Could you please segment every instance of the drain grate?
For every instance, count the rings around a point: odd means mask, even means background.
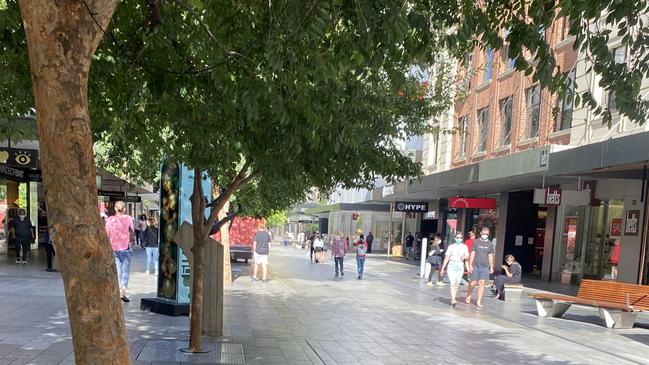
[[[137,357],[137,360],[146,361],[159,361],[187,363],[198,364],[196,363],[211,364],[246,364],[243,345],[230,343],[205,343],[202,345],[204,350],[210,350],[210,353],[200,354],[189,354],[180,352],[179,349],[188,347],[188,343],[181,341],[147,341],[142,350]]]

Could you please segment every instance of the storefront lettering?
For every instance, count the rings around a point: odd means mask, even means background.
[[[420,213],[428,213],[428,203],[424,202],[411,203],[409,202],[395,202],[395,211],[401,212]]]
[[[626,212],[625,227],[625,232],[624,230],[625,235],[637,235],[638,233],[638,227],[640,212],[639,210],[630,210]]]
[[[557,188],[546,188],[545,200],[545,204],[548,205],[560,205],[561,203],[561,189]]]

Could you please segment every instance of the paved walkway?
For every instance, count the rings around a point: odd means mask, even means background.
[[[226,321],[224,341],[243,344],[247,363],[254,364],[511,364],[649,364],[649,318],[644,316],[636,328],[628,330],[613,330],[602,327],[594,309],[573,307],[563,319],[543,319],[536,316],[533,302],[527,299],[519,304],[504,303],[493,299],[485,299],[485,309],[479,310],[473,305],[463,305],[451,310],[447,287],[427,287],[416,275],[418,268],[406,264],[369,258],[366,263],[366,277],[360,281],[356,279],[354,257],[348,257],[345,279],[334,278],[332,261],[326,264],[310,264],[303,251],[292,248],[277,248],[271,252],[270,282],[253,282],[246,276],[249,265],[235,264],[235,281],[226,296]],[[42,271],[32,263],[26,266],[17,266],[0,255],[0,364],[72,364],[71,345],[61,282],[58,275]],[[146,340],[184,340],[187,335],[187,318],[173,318],[139,311],[139,298],[154,295],[154,277],[143,274],[143,254],[138,252],[132,272],[132,302],[124,305],[133,357],[137,355]]]

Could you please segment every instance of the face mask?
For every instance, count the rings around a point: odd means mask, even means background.
[[[19,217],[21,220],[25,219],[26,215],[19,215]]]
[[[484,240],[488,239],[488,235],[487,234],[483,234],[482,233],[481,238]]]
[[[455,241],[456,244],[460,244],[464,242],[463,241],[461,238],[456,238]]]

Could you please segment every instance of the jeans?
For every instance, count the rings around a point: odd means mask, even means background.
[[[30,249],[30,241],[29,237],[24,237],[18,236],[15,239],[16,260],[20,259],[25,262],[27,261],[27,254]],[[22,251],[22,258],[21,255],[21,249]]]
[[[52,269],[52,265],[53,257],[55,254],[54,245],[50,242],[46,242],[44,245],[45,247],[47,259],[47,269]]]
[[[139,231],[139,243],[142,247],[146,241],[146,231]]]
[[[132,252],[129,248],[128,250],[114,251],[113,253],[116,262],[118,281],[121,289],[127,288],[129,279],[129,275],[130,261]]]
[[[344,257],[335,257],[335,274],[338,275],[339,271],[342,275],[343,271],[343,265]]]
[[[146,252],[146,273],[150,272],[151,262],[152,261],[153,261],[155,268],[155,273],[159,272],[158,271],[159,255],[159,248],[157,247],[147,247],[145,248]]]
[[[362,276],[364,271],[365,256],[361,257],[357,257],[356,259],[357,263],[357,271],[359,276]]]

